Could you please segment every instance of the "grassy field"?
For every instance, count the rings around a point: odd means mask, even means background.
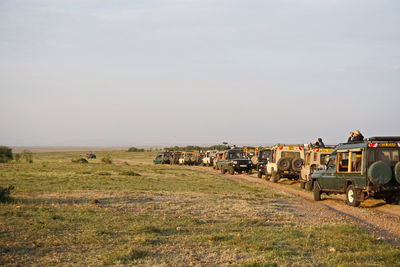
[[[0,165],[0,186],[14,185],[16,189],[12,193],[13,201],[0,204],[0,265],[76,265],[170,265],[189,266],[194,265],[293,266],[315,265],[322,266],[400,266],[400,249],[377,239],[356,225],[344,223],[325,223],[315,219],[298,218],[288,206],[291,196],[276,192],[265,186],[242,181],[237,182],[222,178],[216,174],[192,170],[178,166],[152,165],[153,153],[109,152],[97,152],[98,159],[90,160],[88,164],[71,163],[71,159],[79,156],[80,152],[50,153],[34,153],[34,163],[9,163]],[[100,158],[108,153],[114,164],[102,164]]]

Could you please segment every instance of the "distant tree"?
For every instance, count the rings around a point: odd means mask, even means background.
[[[13,159],[12,150],[12,149],[6,146],[0,146],[0,163],[5,163]]]
[[[129,152],[143,152],[146,150],[143,149],[139,149],[135,147],[131,147],[126,151]]]

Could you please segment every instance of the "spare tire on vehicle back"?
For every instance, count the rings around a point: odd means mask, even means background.
[[[388,183],[389,183],[392,178],[392,171],[389,165],[382,161],[379,161],[375,162],[369,167],[368,172],[368,176],[372,183],[379,185],[384,185]]]
[[[400,184],[400,162],[397,162],[397,163],[394,168],[394,172],[396,181]]]
[[[290,160],[287,158],[280,158],[277,163],[277,167],[279,171],[285,171],[289,170],[291,163],[290,165]]]
[[[301,171],[301,169],[304,163],[304,160],[300,158],[296,158],[298,159],[294,159],[292,162],[292,169],[296,171]]]

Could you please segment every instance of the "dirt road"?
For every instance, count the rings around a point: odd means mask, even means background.
[[[287,193],[293,197],[292,202],[296,203],[292,211],[296,216],[321,216],[321,218],[329,220],[330,216],[343,218],[347,222],[360,225],[375,235],[377,238],[385,240],[395,245],[400,246],[400,205],[387,205],[384,201],[376,200],[368,200],[362,203],[360,207],[352,207],[345,204],[344,197],[340,195],[327,197],[323,194],[323,200],[319,202],[314,202],[312,193],[300,188],[298,183],[285,182],[275,183],[258,178],[254,175],[243,175],[239,174],[231,175],[227,174],[223,175],[213,169],[205,167],[196,166],[187,168],[201,171],[214,173],[225,179],[228,179],[236,181],[245,180],[250,182],[262,184],[275,190]]]

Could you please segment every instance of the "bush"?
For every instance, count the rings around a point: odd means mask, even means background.
[[[133,171],[125,171],[120,173],[121,175],[134,176],[142,176],[140,174]]]
[[[101,160],[103,163],[108,164],[112,164],[112,160],[110,155],[108,154],[104,156]]]
[[[14,186],[10,185],[10,186],[6,188],[0,187],[0,202],[5,202],[10,200],[11,199],[10,196],[11,192],[14,188]]]
[[[143,152],[146,150],[143,149],[139,149],[135,147],[131,147],[126,151],[129,152]]]
[[[84,158],[82,157],[77,157],[79,158],[74,158],[70,160],[74,163],[82,163],[84,164],[89,162]]]
[[[0,163],[5,163],[13,159],[12,150],[12,149],[6,146],[0,146]]]

